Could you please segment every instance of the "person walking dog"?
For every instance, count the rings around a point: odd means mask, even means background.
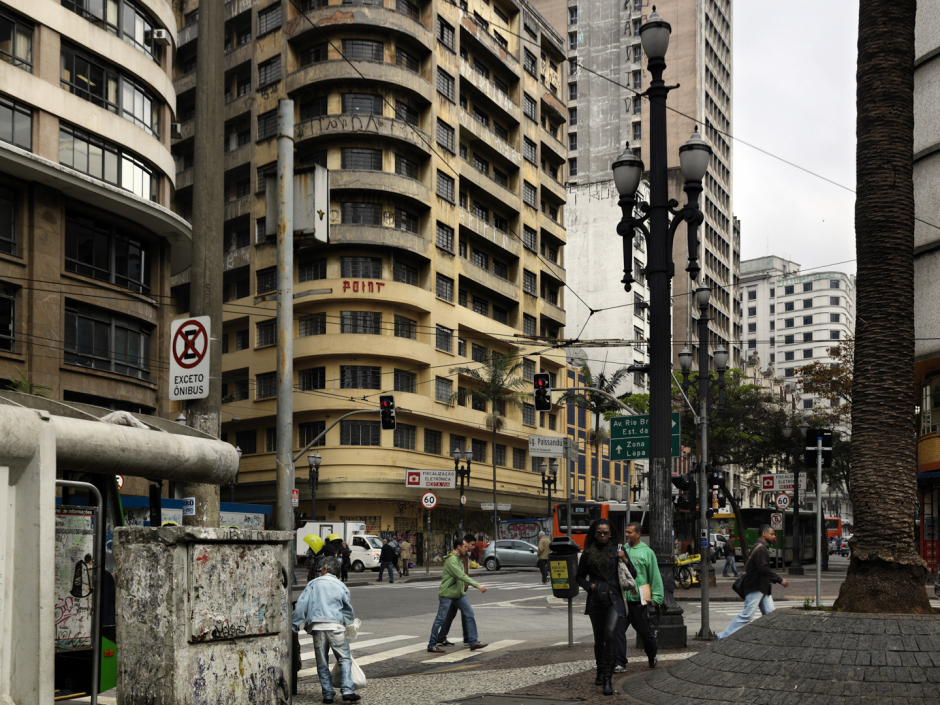
[[[787,580],[782,578],[769,568],[770,554],[768,544],[776,542],[775,531],[767,523],[759,526],[759,538],[752,549],[745,566],[745,573],[741,587],[746,596],[744,609],[731,622],[726,629],[716,636],[720,642],[750,622],[758,606],[763,616],[775,610],[771,592],[771,585],[779,582],[785,589],[789,584]]]

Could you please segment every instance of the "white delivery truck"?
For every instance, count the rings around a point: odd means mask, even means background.
[[[302,562],[307,549],[307,544],[303,541],[304,537],[312,534],[320,536],[324,541],[332,534],[338,535],[349,547],[351,551],[351,568],[356,572],[362,572],[367,569],[379,571],[379,557],[382,545],[381,539],[376,536],[365,534],[366,526],[363,522],[315,522],[307,521],[297,532],[296,549],[299,561]]]

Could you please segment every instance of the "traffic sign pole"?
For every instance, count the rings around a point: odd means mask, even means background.
[[[817,554],[816,577],[816,607],[819,608],[821,601],[821,589],[822,543],[821,539],[823,530],[823,520],[821,494],[821,474],[823,462],[823,439],[822,434],[817,434],[817,477],[816,481],[817,527],[816,546]]]

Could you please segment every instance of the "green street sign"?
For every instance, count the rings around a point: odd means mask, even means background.
[[[633,460],[649,458],[649,415],[615,417],[611,419],[610,448],[610,460]],[[671,453],[673,457],[679,457],[681,453],[681,412],[672,412]]]

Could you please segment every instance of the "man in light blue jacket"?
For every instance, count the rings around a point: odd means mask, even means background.
[[[354,702],[362,698],[355,692],[351,672],[351,658],[349,645],[346,638],[345,627],[353,623],[354,615],[348,588],[339,578],[341,570],[341,558],[334,556],[323,556],[318,561],[320,576],[308,583],[293,612],[292,625],[295,633],[306,627],[313,637],[318,675],[323,693],[323,703],[333,703],[335,696],[328,664],[330,648],[336,657],[340,671],[342,697],[343,701]]]

